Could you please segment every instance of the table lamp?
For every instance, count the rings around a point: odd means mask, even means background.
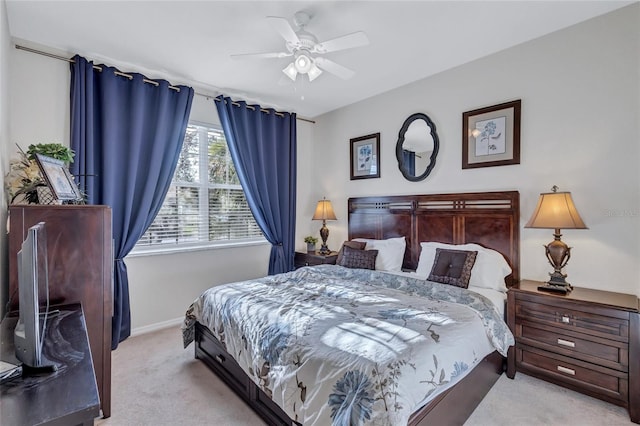
[[[337,220],[332,206],[330,200],[323,199],[323,200],[318,201],[315,212],[313,216],[312,220],[322,220],[323,222],[322,226],[320,230],[320,235],[322,240],[322,244],[319,253],[322,255],[326,255],[330,253],[330,251],[326,243],[329,234],[329,230],[326,226],[326,220]]]
[[[556,292],[565,294],[571,291],[572,287],[566,280],[567,275],[562,273],[562,268],[566,266],[570,258],[570,249],[561,239],[560,229],[587,229],[576,208],[569,192],[557,192],[558,187],[554,185],[551,193],[541,193],[537,206],[532,216],[524,228],[537,228],[554,229],[554,241],[545,246],[547,259],[555,271],[550,274],[550,278],[546,285],[538,287],[539,290]]]

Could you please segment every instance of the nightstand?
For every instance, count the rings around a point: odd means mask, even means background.
[[[310,266],[324,264],[335,264],[337,259],[338,252],[333,251],[326,255],[322,255],[318,252],[295,252],[294,263],[296,269],[305,266]]]
[[[516,339],[516,346],[509,349],[507,375],[512,379],[518,371],[627,408],[633,422],[640,423],[640,311],[638,297],[633,295],[574,287],[573,291],[565,295],[539,291],[538,286],[544,283],[524,280],[509,289],[507,309],[508,324]]]

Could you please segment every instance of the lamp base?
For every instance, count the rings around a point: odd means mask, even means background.
[[[329,230],[326,226],[326,222],[327,221],[323,220],[323,224],[320,230],[321,240],[322,238],[322,243],[321,248],[319,252],[322,255],[327,255],[331,252],[330,251],[326,243],[329,235]]]
[[[545,246],[546,255],[549,262],[554,269],[554,273],[549,273],[550,277],[549,281],[546,282],[544,286],[539,286],[537,290],[566,294],[572,290],[571,284],[566,281],[567,275],[562,273],[562,268],[565,267],[570,257],[570,248],[561,239],[560,229],[555,228],[554,241]]]

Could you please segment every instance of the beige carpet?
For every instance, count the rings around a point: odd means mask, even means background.
[[[200,361],[194,359],[193,345],[183,351],[179,327],[172,328],[126,339],[112,355],[112,416],[108,419],[97,419],[98,426],[228,425],[240,426],[265,424]],[[595,426],[632,425],[625,409],[565,389],[518,373],[514,381],[502,376],[465,424],[469,426],[530,425]]]

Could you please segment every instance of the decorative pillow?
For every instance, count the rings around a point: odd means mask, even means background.
[[[430,275],[428,276],[428,280],[451,285],[463,288],[467,288],[471,277],[471,271],[476,259],[478,252],[474,251],[452,250],[437,248],[435,259]]]
[[[513,271],[502,254],[494,250],[486,248],[480,245],[471,243],[467,244],[457,245],[435,242],[421,242],[421,252],[416,273],[421,276],[426,277],[429,275],[434,263],[436,252],[436,248],[440,248],[458,250],[469,250],[478,252],[475,263],[472,269],[471,278],[469,282],[470,286],[492,289],[506,293],[507,289],[504,280]]]
[[[376,261],[376,270],[401,272],[406,246],[405,237],[395,237],[382,240],[357,238],[352,241],[366,242],[366,246],[365,250],[378,250],[378,255]]]
[[[345,246],[354,249],[360,250],[364,250],[366,246],[366,242],[354,241],[344,241],[342,246],[338,253],[336,261],[336,264],[340,265],[343,255],[343,250]]]
[[[343,246],[343,255],[339,264],[339,265],[350,268],[366,269],[375,270],[376,258],[378,254],[378,250],[370,250],[354,249],[348,246]]]

